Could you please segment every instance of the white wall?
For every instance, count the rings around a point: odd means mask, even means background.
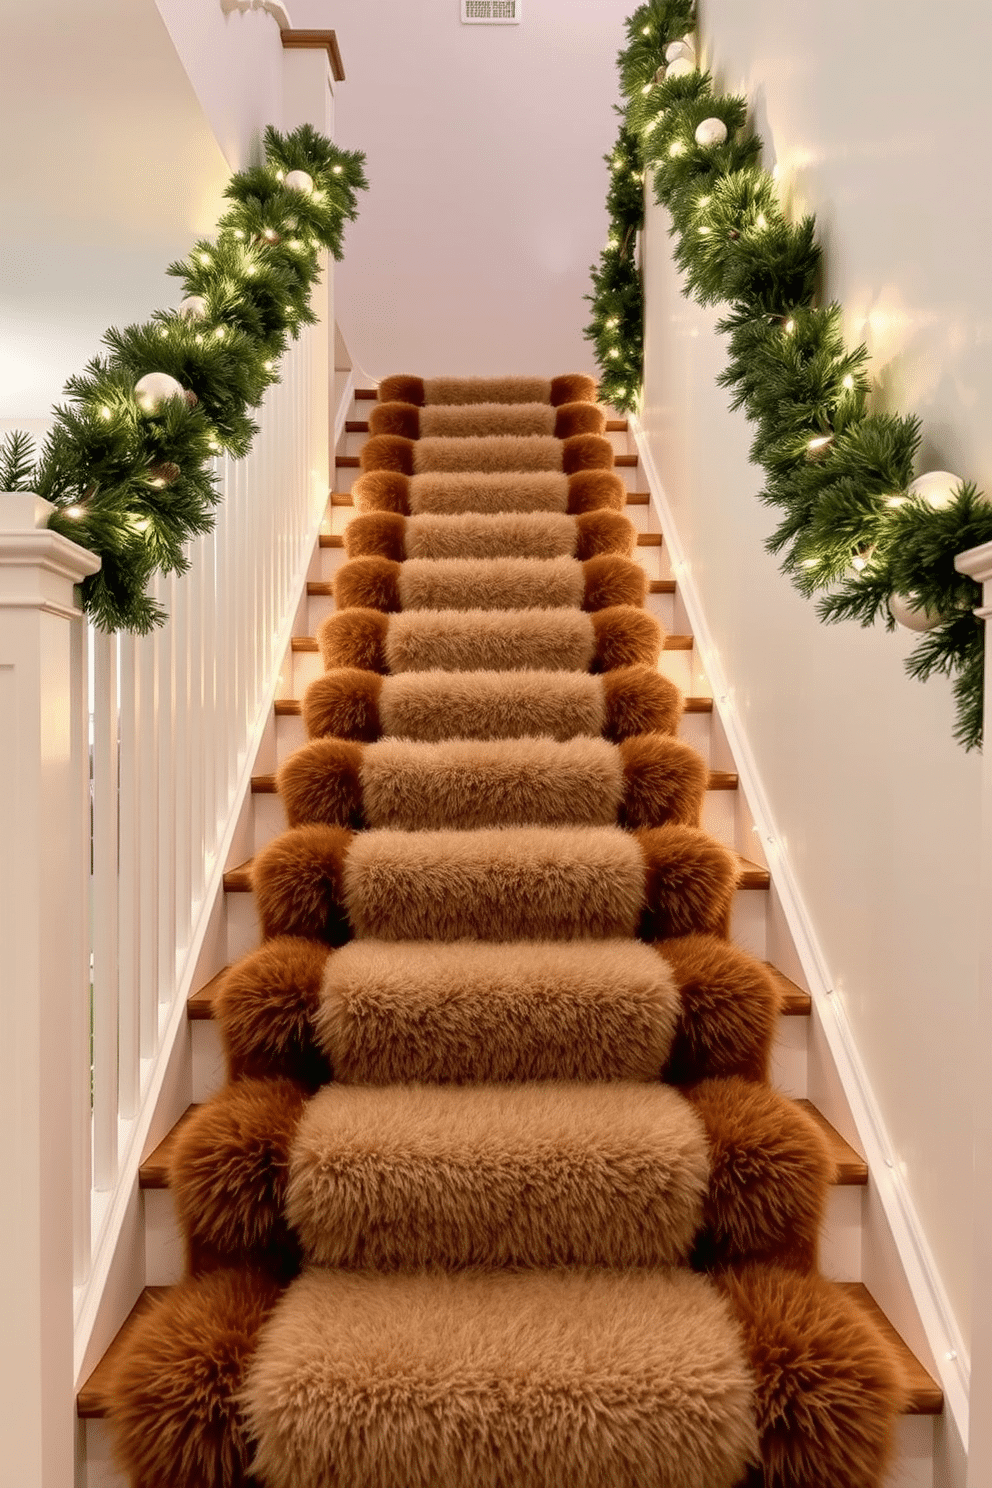
[[[544,374],[591,368],[590,350],[580,333],[588,318],[588,271],[604,243],[606,171],[601,158],[612,146],[618,121],[611,108],[618,97],[614,58],[623,40],[622,22],[633,0],[524,0],[520,26],[465,26],[454,0],[290,0],[294,26],[335,28],[348,80],[337,89],[337,142],[367,151],[371,190],[361,203],[361,219],[346,230],[346,257],[336,276],[339,321],[358,364],[373,378],[400,370],[430,375],[525,371]]]
[[[644,420],[726,671],[787,851],[856,1036],[897,1155],[961,1327],[968,1335],[972,1288],[972,1058],[978,968],[980,760],[953,745],[951,692],[942,679],[924,685],[908,680],[900,665],[913,644],[907,634],[821,626],[762,549],[773,516],[754,499],[761,477],[747,462],[748,427],[713,382],[725,356],[711,316],[682,299],[668,256],[665,213],[654,207],[649,222],[648,372]],[[844,303],[849,340],[868,339],[882,406],[920,413],[926,427],[922,469],[945,467],[992,489],[992,381],[989,276],[988,63],[992,26],[987,0],[949,0],[938,30],[920,0],[838,0],[831,8],[774,0],[703,0],[700,33],[718,82],[749,95],[769,166],[778,163],[785,198],[817,215],[827,263],[825,294]]]

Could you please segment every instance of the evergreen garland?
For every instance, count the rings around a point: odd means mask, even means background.
[[[65,386],[65,398],[37,459],[29,436],[14,430],[0,444],[0,491],[32,490],[55,505],[49,526],[99,555],[103,568],[82,584],[82,606],[100,629],[146,632],[166,617],[146,591],[153,574],[186,571],[188,540],[212,529],[218,497],[210,462],[222,450],[238,458],[246,454],[257,431],[251,415],[269,386],[279,380],[278,363],[290,339],[315,320],[309,300],[319,274],[321,247],[341,258],[344,223],[357,217],[357,192],[367,188],[363,153],[342,151],[307,124],[284,136],[270,126],[264,134],[265,164],[234,174],[224,193],[232,204],[219,221],[215,242],[199,241],[185,259],[167,270],[181,281],[186,301],[178,311],[158,311],[148,323],[107,330],[104,351]],[[175,378],[185,396],[169,396],[145,413],[136,398],[135,384],[153,371]]]
[[[900,597],[936,620],[905,663],[909,674],[922,680],[942,671],[952,679],[957,713],[955,736],[968,750],[981,743],[984,627],[971,613],[979,598],[974,581],[953,569],[956,554],[992,539],[992,506],[972,484],[963,481],[948,504],[938,508],[908,493],[920,442],[919,420],[871,409],[866,347],[845,347],[839,306],[818,304],[820,256],[813,217],[791,224],[783,214],[774,180],[759,164],[761,142],[748,127],[746,100],[716,92],[709,73],[679,68],[666,77],[665,47],[693,31],[695,0],[647,0],[626,20],[627,44],[617,57],[624,104],[617,146],[610,156],[609,240],[592,275],[592,319],[585,332],[601,370],[600,398],[627,412],[638,407],[643,378],[643,294],[634,246],[643,222],[643,180],[650,175],[656,200],[671,213],[675,259],[684,273],[684,292],[702,304],[728,307],[718,328],[728,336],[729,361],[719,380],[754,426],[750,460],[765,471],[760,499],[776,511],[777,524],[766,545],[803,595],[820,594],[816,612],[827,623],[851,618],[868,627],[880,618],[894,630],[889,601]],[[697,126],[717,118],[727,129],[725,142],[698,144]]]

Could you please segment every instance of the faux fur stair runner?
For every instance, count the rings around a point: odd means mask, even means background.
[[[877,1488],[904,1388],[886,1342],[814,1268],[831,1161],[816,1123],[766,1082],[779,999],[766,969],[727,942],[737,859],[698,828],[707,768],[675,735],[679,692],[655,670],[662,638],[632,562],[633,537],[589,378],[426,381],[403,376],[381,385],[332,614],[319,633],[326,672],[304,699],[309,742],[278,773],[290,829],[257,855],[252,875],[265,943],[228,971],[217,1009],[230,1083],[186,1121],[174,1145],[170,1177],[189,1273],[135,1328],[115,1383],[112,1416],[119,1455],[136,1488],[558,1488]]]

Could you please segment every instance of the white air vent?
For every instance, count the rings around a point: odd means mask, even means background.
[[[514,25],[520,22],[522,0],[461,0],[461,20],[463,24],[481,24],[485,25],[502,24]]]

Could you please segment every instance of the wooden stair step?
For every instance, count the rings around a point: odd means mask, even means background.
[[[867,1186],[869,1176],[867,1164],[808,1099],[802,1098],[795,1102],[812,1118],[826,1138],[836,1169],[834,1183],[838,1186]],[[141,1163],[139,1169],[139,1187],[144,1190],[152,1189],[165,1190],[169,1188],[169,1173],[173,1156],[182,1128],[198,1106],[194,1104],[189,1106],[166,1136]]]
[[[816,1123],[827,1140],[836,1169],[835,1183],[839,1186],[867,1186],[869,1175],[867,1163],[808,1099],[800,1098],[795,1101]]]
[[[739,789],[739,778],[736,772],[724,771],[710,771],[708,790],[729,791]],[[253,794],[277,794],[277,776],[273,773],[258,774],[251,777],[251,790]]]
[[[369,431],[369,420],[346,420],[345,429],[345,433],[367,434]]]
[[[187,1018],[191,1021],[211,1021],[214,1016],[215,1006],[220,987],[227,970],[225,966],[207,982],[189,997],[187,1004]]]
[[[319,548],[342,549],[344,546],[344,539],[341,534],[327,533],[321,533],[319,536]]]
[[[373,388],[356,388],[354,394],[355,401],[376,401],[378,397],[377,389]]]
[[[740,872],[737,887],[741,890],[764,890],[769,888],[771,880],[769,870],[738,856]],[[230,893],[251,892],[251,872],[253,859],[248,859],[244,863],[226,871],[223,877],[223,891]]]
[[[713,712],[713,698],[706,696],[685,696],[684,701],[684,712],[690,714],[708,714]],[[274,705],[275,716],[299,716],[302,710],[299,699],[284,698],[275,700]]]
[[[335,457],[335,467],[341,469],[356,469],[360,468],[360,456],[339,455]],[[332,504],[335,504],[333,496],[332,497]]]
[[[615,456],[614,461],[615,466],[619,468],[637,468],[640,459],[636,453],[634,454],[620,454]]]
[[[642,532],[637,534],[637,546],[656,547],[661,547],[663,543],[662,533]]]
[[[629,427],[628,418],[617,418],[615,419],[608,419],[606,423],[606,432],[627,432]]]
[[[694,642],[692,635],[682,634],[667,634],[663,642],[663,651],[683,651],[692,650]],[[291,648],[293,653],[317,653],[319,649],[318,643],[315,637],[305,636],[294,636],[291,641]]]
[[[654,594],[674,594],[676,591],[676,581],[673,579],[651,579],[648,585],[648,592]]]
[[[784,1016],[810,1016],[812,1005],[811,994],[798,986],[770,963],[766,962],[765,965],[777,985],[782,999],[781,1010]]]
[[[884,1334],[898,1357],[909,1386],[906,1414],[929,1416],[942,1414],[943,1392],[891,1324],[863,1283],[849,1282],[834,1282]],[[166,1287],[146,1287],[104,1355],[77,1394],[77,1416],[82,1419],[103,1419],[107,1414],[107,1396],[119,1359],[126,1353],[128,1334],[156,1300],[171,1289]]]
[[[330,505],[335,508],[352,508],[354,504],[352,492],[332,491],[329,497]],[[626,505],[631,506],[647,506],[650,502],[649,493],[632,491],[626,494]],[[359,468],[359,457],[355,456],[338,457],[336,462],[339,467]]]

